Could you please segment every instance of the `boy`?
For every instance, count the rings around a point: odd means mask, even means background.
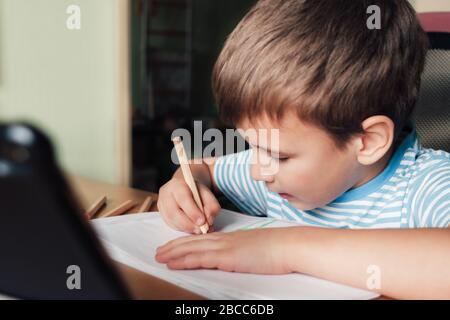
[[[242,20],[227,41],[214,68],[213,85],[220,115],[243,132],[249,129],[279,130],[279,145],[264,142],[258,137],[244,137],[251,146],[250,150],[213,159],[192,166],[203,202],[206,219],[196,206],[179,170],[169,182],[160,189],[158,207],[167,225],[179,230],[199,234],[199,228],[206,220],[211,227],[220,207],[212,192],[224,194],[247,214],[297,221],[299,226],[288,228],[269,228],[223,234],[219,232],[180,238],[157,249],[156,259],[174,269],[213,268],[229,271],[268,274],[299,272],[366,289],[375,289],[382,294],[396,298],[450,298],[450,153],[421,148],[410,119],[418,94],[428,40],[407,0],[332,0],[260,0]],[[376,4],[381,8],[381,29],[371,30],[366,25],[368,6]],[[380,287],[368,287],[369,272],[379,269]],[[261,159],[269,159],[277,164],[277,171],[267,170]]]

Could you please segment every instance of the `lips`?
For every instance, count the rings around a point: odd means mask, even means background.
[[[285,199],[293,199],[296,198],[292,195],[288,193],[279,192],[269,187],[269,191],[277,194],[281,197]]]

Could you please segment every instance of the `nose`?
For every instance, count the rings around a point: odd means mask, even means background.
[[[252,178],[257,181],[263,181],[267,183],[270,183],[274,181],[274,175],[270,172],[266,170],[265,172],[264,168],[257,164],[253,165],[252,164],[251,172]]]
[[[258,156],[254,154],[251,169],[251,174],[253,179],[257,181],[263,181],[267,183],[269,183],[274,182],[275,176],[273,168],[269,165],[267,165],[267,159],[263,159],[263,161],[261,161],[261,156]]]

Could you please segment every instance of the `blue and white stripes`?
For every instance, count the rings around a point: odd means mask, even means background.
[[[346,191],[331,203],[323,207],[305,211],[299,210],[277,194],[268,190],[264,182],[253,180],[250,174],[251,150],[225,156],[217,159],[214,170],[214,178],[220,190],[242,211],[248,214],[258,216],[267,216],[279,219],[294,221],[302,225],[335,228],[399,228],[446,227],[450,226],[450,153],[421,148],[414,130],[403,141],[393,155],[387,167],[376,177],[367,183],[357,188]]]
[[[218,158],[214,168],[214,178],[217,185],[224,195],[245,213],[256,216],[266,216],[266,204],[267,190],[264,183],[256,181],[251,177],[250,172],[251,153],[248,151],[237,153]]]

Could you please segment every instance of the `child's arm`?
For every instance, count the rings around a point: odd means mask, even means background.
[[[220,191],[214,179],[214,167],[216,160],[215,156],[214,157],[206,158],[200,160],[198,159],[190,161],[190,166],[194,179],[195,180],[211,189],[216,195],[220,195]],[[172,177],[177,178],[183,178],[182,171],[181,173],[181,168],[178,168]],[[201,161],[201,163],[197,162]]]
[[[394,229],[360,230],[327,229],[315,228],[295,228],[292,233],[289,249],[290,254],[288,258],[291,270],[366,289],[374,289],[380,293],[393,298],[411,299],[440,298],[450,299],[450,229],[410,229],[404,230]]]
[[[369,289],[393,298],[410,299],[443,298],[450,299],[450,229],[389,229],[367,230],[330,229],[309,227],[291,227],[287,228],[267,228],[225,233],[220,232],[197,236],[196,241],[192,241],[191,237],[184,237],[171,241],[157,249],[156,260],[172,269],[187,269],[210,268],[245,273],[268,274],[282,274],[298,272],[365,289]]]

